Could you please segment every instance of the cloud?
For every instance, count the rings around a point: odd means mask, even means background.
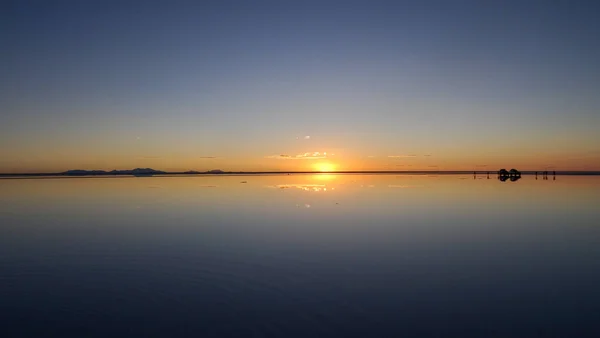
[[[211,156],[201,156],[198,158],[203,159],[215,159],[219,157]]]
[[[299,154],[294,156],[285,154],[266,156],[266,158],[280,159],[291,160],[300,160],[321,159],[326,158],[328,157],[326,152],[320,153],[322,152],[311,152],[313,153],[305,152],[307,153]]]
[[[412,158],[416,157],[416,155],[388,155],[388,158]]]
[[[368,158],[373,158],[377,157],[373,155],[369,155],[369,156],[366,157]]]

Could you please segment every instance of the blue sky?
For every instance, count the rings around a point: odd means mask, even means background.
[[[413,167],[439,166],[448,169],[470,168],[483,163],[491,167],[503,161],[529,167],[551,166],[567,169],[600,169],[600,139],[596,130],[600,123],[600,55],[598,5],[590,1],[315,1],[5,1],[0,19],[2,49],[0,77],[2,123],[0,127],[0,171],[38,171],[76,168],[105,169],[147,165],[167,169],[274,169],[311,168],[315,162],[330,161],[339,169],[383,169],[398,165],[394,154],[432,154],[428,162],[415,160]],[[298,161],[274,159],[269,156],[302,154],[328,151],[328,158]]]

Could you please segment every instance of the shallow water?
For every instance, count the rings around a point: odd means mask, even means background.
[[[558,177],[556,181],[527,176],[514,183],[467,176],[320,175],[36,179],[0,180],[0,337],[107,337],[120,335],[134,337],[401,337],[551,337],[600,337],[600,177]]]

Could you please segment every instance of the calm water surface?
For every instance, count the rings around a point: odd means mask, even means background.
[[[0,337],[501,337],[600,337],[600,177],[558,177],[556,181],[526,177],[514,183],[463,176],[321,175],[124,178],[0,179]]]

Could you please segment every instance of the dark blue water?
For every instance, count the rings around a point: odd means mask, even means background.
[[[429,177],[391,176],[304,176],[0,180],[0,337],[449,337],[599,337],[600,329],[600,177],[561,177],[556,181],[536,181],[532,176],[513,183],[454,176]]]

